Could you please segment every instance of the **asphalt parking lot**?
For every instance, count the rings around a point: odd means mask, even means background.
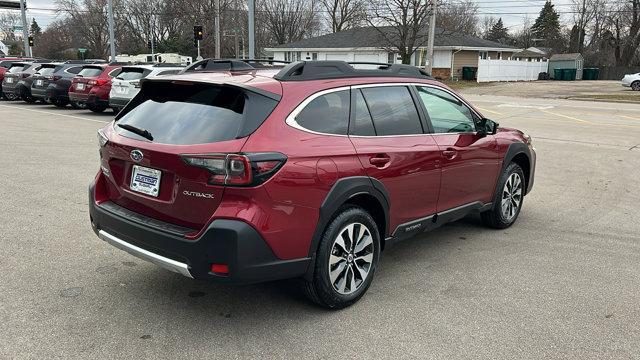
[[[385,252],[372,287],[360,302],[340,312],[325,311],[310,304],[289,281],[241,287],[231,287],[189,280],[128,255],[99,240],[91,230],[87,210],[87,187],[98,168],[96,130],[112,119],[112,115],[12,102],[0,102],[0,299],[0,358],[219,358],[346,358],[521,359],[565,358],[582,359],[638,359],[640,345],[640,105],[469,95],[468,99],[501,125],[520,128],[531,135],[538,154],[536,183],[515,226],[503,231],[486,229],[474,216],[396,245]]]

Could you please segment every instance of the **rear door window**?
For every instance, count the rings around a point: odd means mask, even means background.
[[[367,136],[375,136],[376,134],[372,119],[369,111],[368,106],[360,90],[355,88],[353,91],[355,97],[354,112],[354,116],[350,124],[350,135]]]
[[[376,132],[378,136],[422,134],[423,131],[418,112],[411,95],[409,88],[405,86],[382,86],[361,89],[363,95],[371,115]]]
[[[118,117],[116,124],[128,124],[149,131],[153,137],[153,142],[179,145],[202,144],[230,140],[247,136],[257,129],[277,105],[277,101],[262,95],[236,87],[205,84],[188,84],[180,85],[161,82],[145,85],[139,95],[134,98]],[[122,135],[140,140],[147,141],[147,139],[115,126],[116,130]]]
[[[320,133],[346,135],[348,127],[350,107],[350,90],[342,90],[318,96],[305,106],[295,118],[298,125],[309,130]]]
[[[102,72],[104,68],[98,67],[84,67],[78,74],[79,76],[86,77],[95,77],[99,76]]]

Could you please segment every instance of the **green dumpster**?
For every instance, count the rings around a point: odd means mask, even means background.
[[[577,71],[576,69],[562,69],[562,80],[567,81],[572,81],[576,79],[576,75]]]
[[[562,80],[562,73],[563,73],[562,69],[554,69],[554,79],[557,80]]]
[[[475,69],[472,67],[463,67],[462,70],[462,76],[463,80],[474,80],[475,76]]]
[[[597,68],[585,68],[583,71],[583,80],[598,80],[599,74],[599,69]]]

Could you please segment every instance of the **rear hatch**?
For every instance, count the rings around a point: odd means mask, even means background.
[[[14,63],[5,73],[3,84],[11,86],[16,86],[21,77],[21,75],[24,69],[30,66],[30,64],[18,63]]]
[[[112,81],[111,93],[113,97],[129,99],[134,97],[138,93],[140,86],[140,80],[148,75],[151,71],[150,69],[137,67],[123,67],[120,73]]]
[[[46,89],[53,78],[52,76],[54,72],[56,72],[60,67],[55,65],[49,64],[44,64],[40,69],[33,77],[33,81],[31,87],[37,89]]]
[[[143,80],[140,93],[119,113],[114,123],[103,130],[108,140],[101,150],[101,162],[104,174],[109,174],[107,198],[124,208],[155,219],[199,230],[207,223],[221,202],[225,187],[234,181],[243,182],[244,169],[251,173],[251,164],[239,162],[232,167],[228,164],[243,156],[227,154],[240,152],[248,136],[260,126],[277,104],[277,100],[234,86],[196,83],[183,81],[155,81]]]
[[[105,67],[99,66],[92,66],[84,66],[83,68],[73,80],[70,90],[77,93],[88,94],[93,86],[96,84],[96,81],[101,73],[102,73]]]

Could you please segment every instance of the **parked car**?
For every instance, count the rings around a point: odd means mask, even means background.
[[[123,64],[99,64],[85,65],[78,75],[72,79],[72,84],[69,89],[69,98],[72,104],[78,107],[86,107],[94,112],[102,112],[109,107],[109,93],[111,89],[111,81],[120,71]]]
[[[633,90],[636,91],[640,91],[640,73],[635,73],[637,74],[629,74],[625,75],[623,79],[621,80],[622,86],[629,87]]]
[[[22,72],[33,64],[30,62],[18,61],[20,62],[13,62],[4,73],[2,85],[2,94],[5,99],[10,100],[15,100],[19,98],[18,83],[21,77]]]
[[[33,97],[40,100],[44,100],[58,107],[65,107],[69,102],[68,90],[71,85],[71,81],[82,69],[83,64],[75,62],[66,62],[66,63],[58,65],[51,74],[45,75],[42,74],[34,78],[34,81],[31,87],[31,93]]]
[[[290,64],[274,75],[272,71],[256,71],[251,74],[194,73],[142,79],[140,92],[108,125],[98,131],[100,169],[89,190],[90,224],[100,239],[141,258],[188,277],[228,283],[250,283],[288,278],[302,278],[304,292],[315,302],[328,308],[341,308],[354,303],[366,292],[378,267],[381,252],[390,244],[476,212],[489,227],[504,229],[514,224],[521,210],[524,198],[533,187],[536,156],[530,137],[516,129],[504,128],[488,119],[462,97],[415,66],[380,64],[380,70],[359,70],[342,61],[298,62]]]
[[[109,105],[116,111],[120,111],[139,91],[141,79],[149,77],[176,74],[180,72],[184,67],[178,64],[163,64],[124,66],[117,76],[113,79],[109,96]]]
[[[56,67],[61,63],[43,63],[41,64],[34,64],[29,68],[23,71],[22,79],[18,82],[20,97],[22,100],[28,103],[33,103],[41,99],[32,96],[31,88],[36,79],[42,76],[48,76],[52,74]],[[40,83],[42,83],[42,80],[36,80]]]

